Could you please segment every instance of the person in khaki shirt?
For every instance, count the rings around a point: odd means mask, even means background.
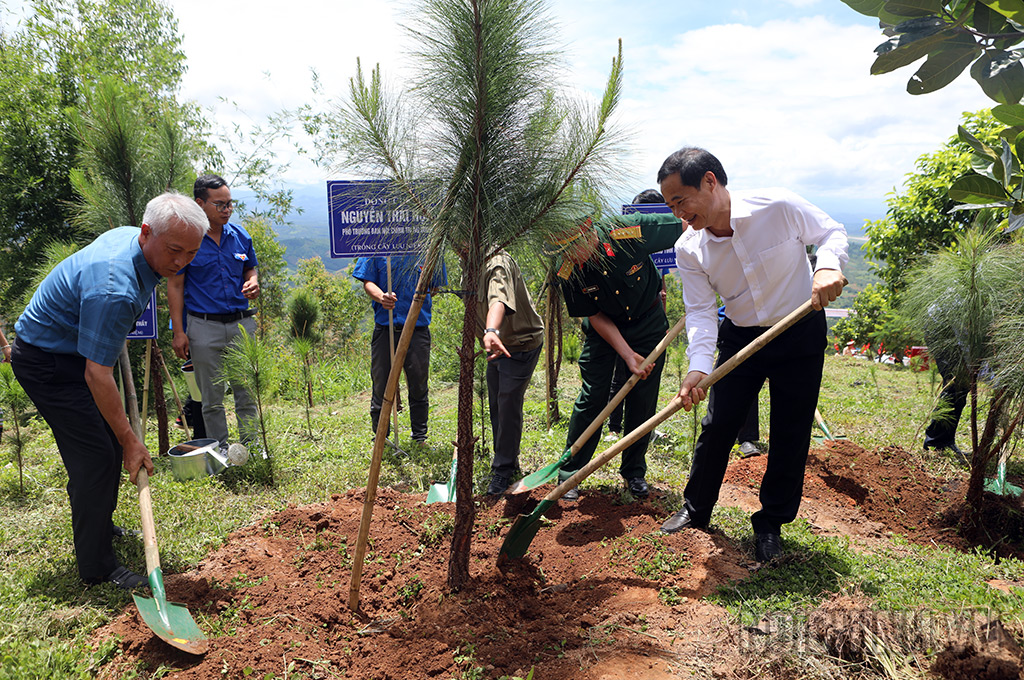
[[[532,303],[525,281],[517,263],[507,252],[499,250],[487,260],[482,269],[476,290],[477,308],[477,326],[476,333],[487,353],[488,364],[486,377],[494,453],[491,478],[487,495],[499,495],[507,490],[517,469],[522,432],[524,397],[543,345],[543,323]]]

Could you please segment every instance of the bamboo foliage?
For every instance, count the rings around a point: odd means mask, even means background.
[[[566,95],[558,80],[564,69],[554,43],[556,32],[545,2],[538,0],[420,0],[412,10],[407,28],[417,45],[411,55],[417,74],[405,90],[388,87],[378,66],[366,74],[358,61],[347,98],[313,127],[335,131],[320,147],[341,168],[389,180],[405,207],[423,216],[425,227],[421,246],[425,263],[409,318],[417,316],[441,254],[452,248],[462,256],[464,288],[474,290],[483,264],[494,251],[517,244],[538,252],[546,237],[574,225],[582,213],[595,209],[587,200],[618,180],[623,136],[612,123],[622,84],[621,44],[601,100],[593,105]],[[476,298],[466,295],[460,366],[457,439],[458,455],[456,524],[453,536],[448,585],[455,592],[467,581],[472,523],[474,330]],[[413,324],[407,320],[392,367],[402,366]],[[373,470],[384,444],[380,432],[375,443],[366,507],[371,506],[375,483]],[[381,410],[389,412],[397,384],[398,368],[392,368]],[[360,554],[357,549],[349,606],[357,604]]]

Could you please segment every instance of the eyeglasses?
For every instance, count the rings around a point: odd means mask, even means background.
[[[227,202],[222,202],[216,201],[210,202],[215,209],[220,212],[229,212],[233,210],[236,204],[236,201],[232,200]]]

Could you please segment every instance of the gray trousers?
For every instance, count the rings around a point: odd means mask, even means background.
[[[416,327],[404,361],[403,370],[406,376],[411,427],[411,439],[423,442],[427,438],[429,405],[428,392],[428,385],[431,338],[429,327]],[[371,369],[372,391],[370,406],[371,426],[375,433],[381,416],[383,398],[391,368],[390,345],[388,338],[388,326],[376,324],[371,338]],[[394,330],[394,343],[398,345],[402,327],[395,325]],[[390,434],[390,414],[386,414],[385,419]]]
[[[489,362],[486,374],[490,420],[492,429],[494,456],[491,467],[494,474],[510,477],[518,467],[523,421],[523,410],[524,398],[541,351],[539,347],[534,350],[510,353],[510,357],[500,357]]]
[[[251,337],[256,333],[255,319],[251,317],[232,322],[205,320],[189,314],[187,328],[190,352],[195,371],[195,376],[202,395],[202,411],[208,437],[218,439],[223,446],[228,443],[228,427],[223,403],[226,387],[225,383],[221,380],[223,355],[234,340],[241,335],[239,328],[244,328]],[[255,401],[243,385],[232,382],[231,387],[233,393],[240,440],[247,444],[256,438],[257,429]]]

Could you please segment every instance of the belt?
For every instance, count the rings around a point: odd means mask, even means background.
[[[226,323],[234,322],[251,316],[255,314],[255,309],[249,309],[229,314],[211,314],[192,312],[188,312],[189,315],[205,320]]]

